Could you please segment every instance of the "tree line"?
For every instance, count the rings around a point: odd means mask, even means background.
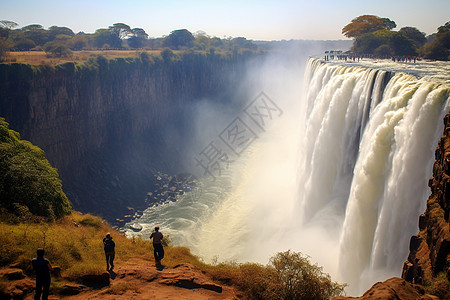
[[[8,51],[28,51],[33,50],[44,51],[50,55],[57,57],[71,57],[72,51],[87,50],[98,50],[115,49],[119,50],[134,49],[156,50],[167,48],[174,50],[183,50],[188,49],[204,51],[211,53],[218,51],[257,51],[258,47],[255,44],[243,37],[221,39],[217,37],[212,37],[201,31],[197,32],[193,34],[186,29],[180,29],[172,31],[168,36],[157,38],[150,38],[143,28],[132,28],[128,25],[123,23],[116,23],[106,28],[102,28],[98,29],[92,34],[81,32],[75,34],[69,27],[52,26],[46,29],[40,24],[33,24],[18,28],[18,24],[12,21],[4,20],[0,20],[0,59],[5,56]]]
[[[372,15],[363,15],[354,19],[342,29],[343,35],[349,38],[354,38],[354,43],[350,53],[359,56],[370,56],[387,58],[390,57],[422,57],[428,59],[442,60],[446,61],[450,60],[450,21],[438,28],[436,33],[427,36],[415,27],[404,27],[397,31],[392,30],[397,27],[395,22],[387,18],[383,18]]]

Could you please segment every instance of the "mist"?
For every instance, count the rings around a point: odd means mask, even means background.
[[[351,67],[337,64],[321,64],[319,60],[313,60],[305,67],[310,52],[285,49],[248,62],[245,79],[235,89],[237,95],[229,106],[207,98],[200,100],[192,111],[194,128],[191,143],[185,147],[190,150],[190,172],[197,177],[199,184],[195,193],[188,193],[174,202],[148,209],[143,216],[144,236],[158,223],[177,245],[187,246],[206,262],[255,262],[265,264],[279,251],[293,250],[307,255],[336,281],[349,284],[347,293],[357,295],[369,288],[374,282],[401,275],[401,267],[407,255],[410,236],[416,233],[418,216],[424,211],[427,194],[427,180],[431,173],[434,146],[442,129],[441,119],[448,109],[448,95],[438,83],[431,83],[411,75],[355,66]],[[253,133],[238,153],[227,146],[223,135],[236,125],[236,120],[246,124]],[[209,174],[199,167],[198,159],[212,143],[226,156],[220,167]],[[260,116],[264,115],[265,125],[260,127],[251,110],[255,105],[260,108]]]
[[[280,251],[293,250],[309,255],[314,263],[318,262],[335,278],[337,265],[338,235],[328,226],[337,222],[332,215],[329,221],[320,220],[303,227],[298,199],[303,188],[299,178],[300,159],[304,154],[301,144],[305,133],[306,102],[302,101],[303,93],[303,77],[308,56],[323,53],[330,45],[326,42],[304,42],[299,45],[282,43],[271,49],[271,54],[256,58],[248,63],[245,77],[239,86],[233,87],[235,97],[227,102],[206,98],[199,99],[183,110],[192,122],[189,126],[191,133],[183,138],[183,169],[200,180],[195,193],[189,193],[173,202],[149,208],[139,221],[145,227],[141,235],[146,236],[155,224],[163,228],[176,245],[188,246],[193,252],[207,262],[222,262],[227,261],[268,263],[270,257]],[[224,145],[219,135],[237,118],[249,126],[256,135],[241,153],[236,154]],[[230,164],[225,164],[211,176],[199,167],[195,159],[212,142],[226,154]],[[245,112],[246,108],[262,94],[278,107],[272,111],[273,115],[265,118],[267,126],[262,129]],[[174,143],[179,139],[169,139]],[[174,135],[168,133],[168,138]]]

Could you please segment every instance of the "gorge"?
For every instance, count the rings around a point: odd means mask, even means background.
[[[243,152],[232,157],[232,162],[215,178],[199,178],[199,191],[180,194],[174,202],[149,207],[138,221],[143,225],[144,237],[156,223],[178,244],[186,245],[207,261],[255,261],[263,263],[275,252],[290,249],[308,254],[336,279],[349,284],[349,294],[359,294],[376,281],[400,275],[407,256],[410,237],[416,234],[419,217],[424,211],[429,193],[427,182],[432,173],[435,148],[443,130],[442,120],[449,109],[449,66],[425,62],[415,66],[386,63],[324,63],[319,59],[309,58],[304,75],[302,65],[275,57],[226,57],[187,53],[177,60],[119,59],[108,61],[100,56],[84,67],[71,63],[54,67],[35,67],[18,64],[0,65],[0,115],[27,139],[43,148],[52,164],[59,169],[65,191],[76,209],[100,213],[111,220],[116,217],[118,207],[145,207],[144,199],[157,180],[154,175],[159,171],[173,175],[185,172],[196,173],[194,158],[237,118],[254,129],[256,138]],[[279,114],[270,119],[270,126],[258,131],[244,110],[259,97],[261,91],[279,108]]]

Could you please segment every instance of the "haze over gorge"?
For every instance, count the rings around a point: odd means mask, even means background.
[[[394,63],[386,60],[338,61],[325,62],[320,58],[309,58],[309,54],[319,54],[342,46],[319,43],[266,53],[227,56],[186,52],[173,59],[123,58],[108,60],[101,56],[82,66],[71,62],[53,67],[18,64],[0,64],[0,116],[5,117],[11,128],[44,150],[48,159],[59,171],[65,191],[76,210],[100,214],[112,222],[130,211],[127,207],[145,209],[142,216],[134,221],[144,226],[140,233],[133,233],[126,224],[124,228],[129,236],[141,234],[146,238],[154,226],[158,224],[176,245],[185,245],[207,262],[236,260],[265,263],[275,252],[290,249],[307,254],[336,280],[349,284],[347,291],[350,295],[360,295],[376,281],[401,276],[403,264],[408,257],[410,237],[417,233],[419,216],[424,212],[429,194],[428,180],[432,175],[435,149],[444,129],[443,120],[450,107],[450,65],[443,62]],[[155,197],[172,192],[173,179],[197,178],[189,183],[189,188],[169,197]],[[220,157],[207,173],[198,160],[211,150]],[[233,129],[235,140],[241,138],[239,151],[226,146],[226,133],[229,138]],[[245,128],[248,135],[239,136]]]

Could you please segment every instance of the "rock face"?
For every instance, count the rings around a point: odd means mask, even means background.
[[[176,160],[183,154],[183,143],[189,139],[189,112],[200,100],[213,99],[217,102],[230,102],[244,76],[246,58],[188,53],[173,61],[164,61],[156,57],[152,60],[136,58],[119,58],[109,61],[100,55],[84,65],[69,63],[53,67],[18,64],[0,64],[0,116],[10,123],[10,128],[21,133],[22,137],[43,149],[49,162],[59,170],[64,189],[76,210],[97,213],[111,220],[119,208],[141,206],[146,195],[150,191],[155,169],[171,172],[181,162]]]
[[[419,219],[419,234],[411,237],[410,244],[410,253],[407,260],[404,264],[402,278],[410,282],[422,285],[429,288],[433,293],[443,297],[446,295],[450,296],[449,290],[450,272],[450,225],[449,221],[450,205],[450,114],[445,117],[444,121],[445,127],[443,135],[437,147],[435,154],[436,159],[433,169],[433,177],[428,181],[432,192],[427,202],[427,207],[426,211]]]
[[[439,298],[431,295],[425,294],[423,288],[419,286],[410,283],[400,278],[392,278],[383,282],[379,282],[375,284],[367,291],[360,297],[336,297],[331,300],[340,300],[351,299],[368,300],[370,299],[387,300],[438,300]]]
[[[200,288],[213,291],[218,293],[222,293],[222,287],[212,282],[203,275],[198,268],[190,264],[181,264],[174,267],[174,272],[169,272],[161,274],[161,280],[159,280],[159,283],[167,285],[172,285],[184,288],[191,289],[196,289]]]

